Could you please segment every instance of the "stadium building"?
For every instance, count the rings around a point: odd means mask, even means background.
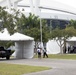
[[[54,0],[47,0],[49,1],[45,0],[0,0],[0,6],[5,7],[6,7],[6,10],[11,13],[11,8],[15,8],[13,9],[19,10],[27,16],[29,16],[29,13],[35,14],[35,15],[40,17],[42,19],[48,20],[47,21],[48,26],[53,25],[51,26],[56,27],[57,23],[58,24],[63,28],[65,28],[65,25],[68,24],[68,23],[71,19],[76,20],[76,8],[71,7],[67,5],[60,3]],[[50,41],[52,42],[49,41],[47,45],[48,53],[54,53],[52,54],[59,53],[60,52],[59,48],[56,43],[53,43],[56,41]],[[50,45],[51,43],[51,47]],[[59,50],[56,50],[57,49]]]
[[[76,13],[75,8],[73,8],[69,6],[58,2],[54,0],[47,0],[49,1],[45,0],[1,0],[0,2],[0,6],[4,7],[4,5],[7,9],[7,11],[11,12],[11,8],[13,8],[17,10],[19,10],[25,14],[27,17],[29,14],[30,13],[35,14],[35,15],[40,17],[42,19],[46,19],[49,26],[52,25],[54,28],[58,22],[60,25],[60,26],[65,27],[66,24],[68,24],[68,21],[72,19],[75,20],[76,18]]]

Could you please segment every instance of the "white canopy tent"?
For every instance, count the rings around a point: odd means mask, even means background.
[[[1,32],[0,33],[0,41],[9,41],[10,39],[10,35],[7,30],[6,28]]]
[[[70,53],[76,53],[76,37],[74,36],[72,37],[71,37],[68,39],[66,41],[67,52]]]
[[[49,54],[56,54],[60,53],[60,48],[55,40],[49,40],[46,45],[48,55]]]
[[[74,36],[70,38],[66,41],[76,41],[76,37]]]
[[[70,46],[76,46],[76,37],[74,36],[70,38],[67,40],[67,41],[68,46],[72,45]]]
[[[12,35],[11,35],[10,39],[13,41],[18,41],[21,40],[19,41],[30,40],[34,40],[34,38],[24,35],[20,33],[17,32],[15,33]]]
[[[32,58],[34,54],[34,38],[21,34],[17,32],[18,33],[14,33],[11,37],[11,41],[15,41],[15,50],[16,48],[15,53],[15,57],[18,58]]]
[[[13,55],[17,58],[32,58],[34,55],[34,38],[27,36],[17,32],[18,33],[14,33],[14,34],[10,36],[7,30],[5,28],[5,30],[2,34],[0,31],[0,41],[14,41],[15,43],[15,53],[14,54],[16,55]]]

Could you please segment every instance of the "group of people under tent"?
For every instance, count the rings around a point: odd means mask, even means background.
[[[70,46],[72,45],[68,46],[68,53],[76,53],[76,46]]]
[[[43,52],[43,58],[47,57],[48,59],[48,56],[46,48],[43,49],[39,47],[37,49],[38,59],[39,57],[40,59]]]

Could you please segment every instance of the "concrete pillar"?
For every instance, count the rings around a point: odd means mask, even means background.
[[[30,9],[32,14],[34,14],[34,7],[33,0],[29,0],[30,4]]]
[[[18,5],[17,7],[18,2],[13,2],[13,8],[17,10],[17,9]]]
[[[40,0],[34,0],[35,2],[35,6],[34,4],[35,8],[35,15],[38,16],[39,16],[40,12],[39,6],[40,2]]]
[[[10,13],[11,11],[11,1],[9,0],[7,0],[7,6],[9,10]]]

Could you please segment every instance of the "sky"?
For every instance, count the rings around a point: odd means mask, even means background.
[[[45,7],[49,7],[57,9],[59,9],[71,12],[76,13],[76,0],[40,0],[40,5]],[[46,12],[50,12],[52,10],[47,10],[43,9],[43,13],[45,11]],[[57,10],[56,14],[58,12],[59,13]]]
[[[76,0],[54,0],[68,5],[69,5],[75,8],[76,8]],[[0,1],[1,1],[2,0],[0,0]]]
[[[76,8],[76,0],[55,0],[53,1],[57,1],[65,4],[73,7]],[[0,0],[0,1],[1,1],[2,0]],[[49,0],[47,0],[47,1],[48,1]]]
[[[76,0],[54,0],[65,4],[66,4],[75,8],[76,8]]]

